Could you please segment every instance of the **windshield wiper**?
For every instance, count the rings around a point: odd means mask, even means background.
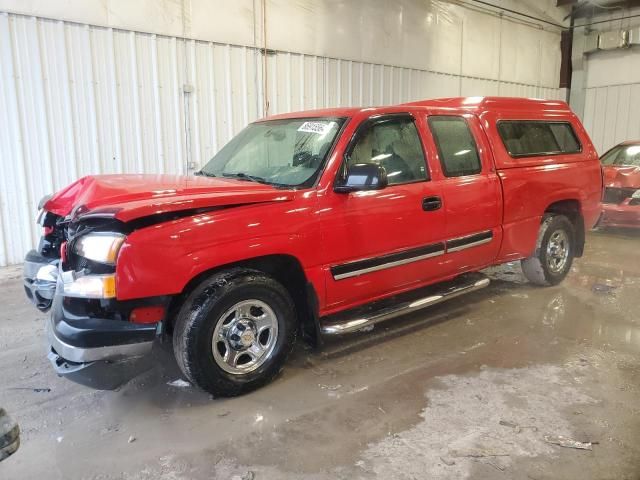
[[[215,177],[216,177],[216,175],[199,170],[199,171],[194,172],[194,175],[197,176]]]
[[[222,176],[229,178],[237,178],[237,179],[250,181],[258,183],[269,184],[269,183],[265,178],[257,176],[247,174],[243,172],[238,172],[234,173],[223,173]]]

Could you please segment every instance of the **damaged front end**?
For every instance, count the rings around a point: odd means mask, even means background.
[[[49,260],[41,255],[35,250],[31,250],[26,256],[24,261],[23,274],[24,287],[26,295],[40,311],[45,312],[49,311],[52,303],[56,288],[58,264],[58,260]]]
[[[48,357],[57,373],[76,382],[98,389],[114,389],[137,374],[142,366],[140,360],[150,352],[154,341],[160,333],[169,297],[160,297],[121,302],[116,299],[116,265],[118,253],[127,233],[126,225],[112,217],[78,216],[78,208],[66,218],[48,212],[40,213],[38,221],[44,231],[37,250],[30,251],[25,258],[24,271],[24,285],[26,294],[39,310],[51,312],[45,329],[49,346]]]
[[[602,213],[599,226],[604,227],[627,228],[640,228],[640,188],[626,188],[606,187],[604,197],[602,203]]]
[[[43,204],[46,203],[47,197],[40,201],[40,212],[37,219],[37,223],[42,229],[42,233],[37,250],[32,250],[25,256],[23,271],[24,286],[26,295],[40,311],[47,312],[51,307],[56,288],[57,272],[60,259],[60,251],[65,240],[64,231],[64,219],[42,209]]]
[[[625,142],[614,147],[603,155],[601,159],[603,178],[605,188],[602,200],[602,213],[599,223],[599,227],[630,228],[640,228],[640,145],[636,142]]]

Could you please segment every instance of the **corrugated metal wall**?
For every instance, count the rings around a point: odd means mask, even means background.
[[[635,84],[617,85],[586,88],[585,109],[583,117],[584,124],[598,152],[602,154],[610,148],[623,141],[640,139],[640,86],[640,82]]]
[[[267,55],[267,87],[263,88],[263,59],[260,49],[206,42],[2,13],[0,17],[0,265],[20,262],[38,238],[33,220],[39,198],[87,174],[124,172],[183,173],[200,166],[247,123],[263,115],[264,95],[272,113],[330,106],[390,104],[431,97],[462,95],[496,95],[559,98],[559,89],[446,74],[406,68],[282,52]]]
[[[585,56],[582,62],[577,62],[584,74],[584,81],[572,86],[572,97],[584,94],[583,122],[600,154],[624,140],[636,140],[640,139],[640,58],[640,47],[591,52]],[[592,17],[579,22],[574,32],[574,45],[580,45],[588,34],[625,30],[640,26],[640,7],[626,9],[602,10]],[[588,29],[579,25],[593,23],[595,24]],[[575,108],[579,111],[579,104]],[[584,85],[584,90],[579,89]]]

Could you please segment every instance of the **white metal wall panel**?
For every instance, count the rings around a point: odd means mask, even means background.
[[[26,118],[31,107],[29,91],[25,94],[22,84],[28,72],[23,72],[24,65],[15,57],[24,52],[25,44],[18,47],[20,30],[10,28],[11,19],[6,16],[0,16],[0,66],[2,82],[0,100],[0,113],[2,120],[0,127],[0,150],[2,161],[1,177],[2,187],[0,202],[2,214],[2,237],[3,243],[0,247],[0,260],[6,263],[18,262],[26,246],[35,236],[33,224],[28,220],[33,211],[33,189],[32,180],[28,181],[29,173],[38,175],[38,171],[30,172],[29,163],[34,146],[27,146],[23,135],[27,121],[31,137],[35,135],[39,136],[43,133],[37,131],[31,119]]]
[[[637,107],[640,103],[640,84],[633,84],[605,86],[586,89],[584,124],[596,147],[597,151],[601,154],[615,145],[623,141],[640,139],[640,111]]]
[[[584,77],[585,91],[583,122],[597,149],[600,154],[624,140],[636,140],[640,139],[640,75],[640,51],[636,48],[627,48],[605,51],[596,51],[585,57]],[[639,7],[620,10],[602,11],[591,20],[599,22],[594,27],[597,31],[604,32],[619,29],[628,29],[638,25]],[[584,29],[577,28],[573,42],[583,40]],[[620,17],[628,17],[622,20],[612,20]]]
[[[128,30],[144,31],[169,36],[181,36],[230,44],[254,46],[264,33],[271,48],[287,51],[292,50],[310,55],[343,58],[460,74],[460,54],[469,48],[482,54],[465,56],[466,75],[498,78],[495,71],[488,75],[477,70],[487,68],[482,63],[486,57],[493,56],[493,65],[499,54],[491,37],[497,33],[496,9],[482,6],[480,2],[440,0],[295,0],[161,0],[0,0],[0,10]],[[502,8],[516,10],[534,17],[566,25],[567,7],[556,8],[556,0],[502,0],[493,2]],[[556,28],[543,23],[518,21],[506,12],[500,23],[501,28],[508,29],[514,24],[528,23],[530,29],[543,32],[545,28],[557,37],[551,49],[559,52],[559,34]],[[263,5],[266,10],[266,32],[261,31]],[[610,17],[620,16],[620,10],[610,10]],[[550,78],[552,87],[557,83],[557,74]],[[549,64],[557,72],[559,64]]]
[[[627,129],[625,135],[625,139],[640,139],[640,109],[636,107],[640,104],[640,84],[630,85],[630,96]]]
[[[560,91],[536,80],[532,85],[393,66],[285,52],[268,52],[265,63],[262,51],[255,48],[207,42],[2,13],[0,17],[0,265],[19,262],[39,237],[33,221],[38,200],[46,194],[59,189],[84,175],[104,173],[186,173],[201,166],[247,123],[264,115],[264,99],[268,99],[268,114],[325,107],[382,105],[435,97],[465,95],[499,95],[556,98]],[[638,109],[611,110],[608,116],[624,115],[638,125]],[[630,86],[619,98],[639,102],[640,91]],[[613,139],[619,138],[616,130],[607,134]],[[263,78],[263,62],[266,66],[266,83]]]

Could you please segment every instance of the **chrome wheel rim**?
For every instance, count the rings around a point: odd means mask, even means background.
[[[549,270],[553,273],[560,273],[565,267],[567,263],[569,255],[569,247],[570,249],[568,234],[563,230],[557,230],[550,236],[546,251],[547,263]]]
[[[212,352],[217,365],[225,371],[232,374],[244,374],[254,371],[266,362],[273,354],[277,340],[278,332],[278,324],[276,315],[269,305],[259,300],[252,299],[239,302],[226,311],[218,320],[212,338]]]

